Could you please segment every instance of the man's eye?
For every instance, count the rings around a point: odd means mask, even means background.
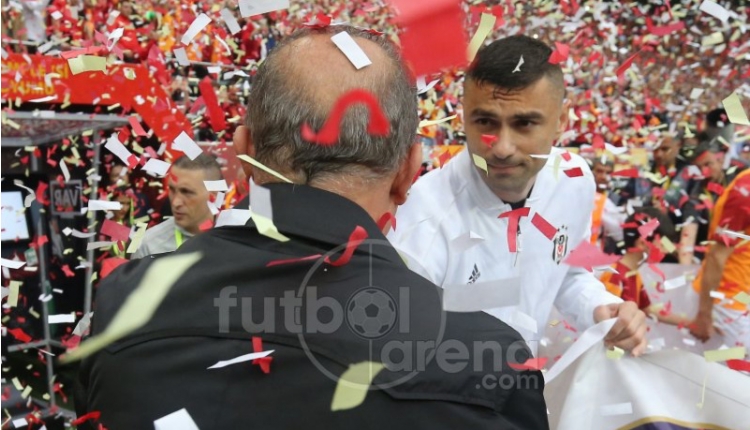
[[[492,120],[485,118],[479,118],[475,121],[477,125],[484,126],[488,126],[493,124]]]
[[[516,123],[518,127],[522,128],[526,128],[530,127],[534,125],[534,122],[527,120],[521,120]]]

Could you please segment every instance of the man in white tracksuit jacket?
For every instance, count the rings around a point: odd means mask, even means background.
[[[387,236],[407,260],[412,269],[443,288],[466,293],[462,298],[468,307],[477,306],[516,328],[535,351],[553,304],[581,330],[605,319],[618,318],[604,342],[639,354],[645,351],[645,316],[633,302],[626,302],[608,293],[600,282],[584,268],[568,266],[562,262],[581,242],[589,240],[595,185],[589,168],[581,157],[551,147],[568,124],[563,74],[560,67],[549,62],[552,50],[543,43],[525,36],[513,36],[493,43],[481,49],[467,74],[464,88],[463,115],[468,147],[442,168],[429,173],[417,181],[406,202],[397,212],[397,229]]]

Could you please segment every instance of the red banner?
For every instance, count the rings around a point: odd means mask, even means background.
[[[24,102],[33,101],[60,104],[64,107],[68,104],[83,104],[108,106],[119,104],[125,112],[135,111],[154,132],[156,136],[168,144],[170,151],[173,140],[183,131],[193,136],[192,128],[186,116],[175,106],[162,86],[150,75],[147,67],[135,64],[122,64],[107,66],[106,71],[86,71],[74,75],[66,60],[50,56],[10,54],[4,62],[5,71],[2,75],[2,97],[12,104],[18,100]]]

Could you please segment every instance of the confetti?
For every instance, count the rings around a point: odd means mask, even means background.
[[[184,66],[189,66],[190,64],[185,48],[181,47],[173,49],[173,53],[174,55],[177,60],[179,65]]]
[[[104,147],[114,154],[127,166],[132,169],[137,163],[137,157],[130,152],[120,141],[116,133],[113,133],[108,139]]]
[[[211,18],[207,15],[202,13],[196,17],[190,25],[188,29],[184,34],[181,39],[181,43],[187,46],[211,21]]]
[[[744,359],[746,353],[746,349],[743,345],[743,347],[738,347],[723,349],[704,351],[704,357],[707,362],[714,362],[732,360],[732,359],[739,360]]]
[[[193,160],[203,153],[202,149],[195,142],[186,132],[182,131],[173,142],[172,147],[173,148],[182,152],[187,155],[189,159]]]
[[[551,224],[538,213],[535,213],[531,221],[534,226],[546,237],[550,240],[552,240],[557,232],[557,228]]]
[[[263,164],[259,162],[253,158],[245,154],[239,154],[237,157],[241,160],[250,164],[253,166],[265,171],[266,172],[283,181],[289,183],[293,183],[293,182],[279,173]]]
[[[379,372],[385,368],[384,364],[367,361],[351,365],[341,376],[338,381],[331,404],[331,411],[335,411],[352,409],[363,403],[372,382]]]
[[[573,178],[583,176],[583,170],[579,167],[575,167],[573,168],[567,169],[563,171],[568,177]]]
[[[559,42],[555,42],[556,49],[551,53],[549,60],[548,60],[550,64],[559,64],[567,60],[569,53],[569,46],[565,44]]]
[[[729,12],[725,8],[718,4],[710,0],[704,0],[700,6],[700,10],[720,20],[721,22],[726,23],[729,18]]]
[[[733,91],[733,93],[722,101],[724,108],[731,123],[739,125],[750,125],[750,122],[744,109],[737,93]]]
[[[223,8],[220,12],[220,16],[227,26],[227,27],[232,35],[239,33],[241,29],[233,13],[228,8]]]
[[[27,263],[23,261],[11,260],[3,258],[0,258],[0,264],[2,267],[6,267],[10,269],[18,269],[22,267]]]
[[[88,211],[105,210],[120,210],[122,207],[121,203],[117,201],[97,200],[92,199],[88,201]]]
[[[48,318],[48,323],[50,324],[67,323],[74,323],[75,321],[75,313],[70,313],[72,314],[67,314],[49,315]]]
[[[171,166],[171,164],[154,158],[149,159],[143,167],[143,170],[149,173],[158,177],[164,177],[167,173]]]
[[[624,403],[605,405],[600,406],[600,415],[604,416],[625,415],[633,413],[632,402],[627,402]]]
[[[201,259],[202,255],[197,253],[171,255],[154,261],[147,270],[139,284],[131,293],[103,332],[86,340],[76,349],[68,352],[61,358],[61,362],[68,363],[82,359],[94,353],[146,324],[157,309],[175,282],[191,267]]]
[[[486,13],[482,13],[479,26],[478,27],[468,46],[468,51],[467,55],[470,62],[473,61],[477,53],[483,44],[488,35],[491,33],[495,25],[496,17],[492,14]]]
[[[270,349],[269,351],[265,351],[243,355],[232,359],[223,361],[219,361],[215,364],[207,368],[209,369],[216,369],[239,363],[245,362],[257,359],[267,357],[275,351]]]
[[[86,72],[93,72],[97,71],[106,72],[106,58],[102,57],[87,55],[82,55],[68,59],[67,61],[72,75],[75,75]]]
[[[640,177],[640,173],[638,169],[636,168],[627,168],[629,169],[624,169],[616,171],[614,171],[611,175],[611,176],[616,177],[639,178]]]
[[[453,115],[441,119],[435,120],[424,120],[419,122],[418,128],[434,126],[435,125],[447,122],[452,120],[456,118],[457,116],[458,115]]]
[[[290,5],[289,0],[239,0],[240,13],[243,18],[267,13],[279,10],[289,9]]]
[[[273,212],[271,200],[271,190],[253,183],[252,182],[250,196],[250,205],[252,213],[252,219],[260,234],[281,242],[288,242],[290,239],[279,232],[273,221]]]
[[[513,253],[517,252],[517,243],[519,224],[520,218],[528,216],[530,212],[530,207],[524,207],[518,209],[512,210],[499,215],[498,218],[502,219],[504,218],[508,218],[508,225],[506,234],[507,238],[509,252]]]
[[[226,129],[225,113],[220,106],[213,85],[212,80],[208,77],[206,77],[200,81],[199,86],[200,92],[208,111],[209,122],[212,128],[216,132],[220,132]]]
[[[100,234],[110,237],[116,241],[120,241],[124,242],[128,240],[130,235],[131,230],[130,227],[118,223],[108,219],[105,219],[100,230]]]
[[[517,65],[512,72],[512,73],[516,73],[521,71],[521,67],[524,63],[524,59],[522,54]]]
[[[344,31],[332,36],[331,39],[334,43],[344,54],[356,69],[359,70],[372,64],[371,60],[367,56],[360,46],[356,42],[348,33]]]
[[[472,158],[475,165],[485,172],[489,176],[488,167],[486,160],[480,156],[476,154],[472,154]]]
[[[349,240],[346,245],[343,253],[335,261],[330,259],[330,257],[326,257],[324,261],[331,266],[338,267],[347,264],[351,259],[356,249],[368,236],[366,230],[360,226],[356,226],[352,233],[350,235]]]
[[[199,428],[185,408],[184,408],[167,415],[154,421],[154,430],[199,430]]]
[[[621,349],[615,346],[612,350],[607,349],[606,352],[606,357],[609,359],[613,360],[617,360],[621,359],[624,355],[624,350]]]
[[[619,258],[618,256],[605,254],[599,248],[587,241],[582,241],[568,256],[563,262],[574,267],[582,267],[589,271],[591,271],[593,267],[610,265],[616,262]]]

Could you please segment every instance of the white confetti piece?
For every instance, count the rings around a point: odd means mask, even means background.
[[[289,0],[239,0],[240,15],[245,18],[256,15],[263,14],[279,10],[287,9],[291,6]]]
[[[223,8],[220,12],[220,16],[227,26],[231,34],[233,35],[241,31],[241,29],[233,13],[227,8]]]
[[[116,133],[113,133],[108,139],[104,147],[115,155],[127,166],[130,164],[130,159],[133,155],[120,141]]]
[[[76,314],[73,313],[69,314],[65,314],[49,315],[48,318],[48,323],[50,324],[65,323],[74,323],[75,321],[75,315]]]
[[[183,152],[187,155],[189,159],[193,160],[199,156],[203,151],[188,134],[183,131],[178,136],[173,143],[173,148]]]
[[[182,37],[181,40],[182,44],[188,46],[195,36],[199,33],[211,22],[211,18],[207,15],[202,12],[190,25],[188,29]]]
[[[122,208],[122,204],[118,201],[96,200],[89,200],[88,205],[88,211],[103,210],[119,210]]]
[[[250,210],[244,209],[228,209],[220,212],[217,218],[216,222],[215,227],[227,226],[236,225],[245,225],[252,215]]]
[[[700,10],[718,19],[724,23],[728,21],[729,16],[729,12],[725,8],[718,4],[710,0],[704,0],[700,6]]]
[[[171,164],[158,159],[150,158],[145,164],[142,169],[148,173],[158,177],[165,177],[171,165]]]
[[[524,63],[524,59],[522,54],[518,63],[514,70],[513,69],[512,73],[520,72],[521,71],[521,67]]]
[[[185,408],[179,410],[154,421],[154,426],[155,430],[200,430]]]
[[[704,90],[703,88],[693,88],[691,91],[690,98],[691,100],[695,100],[697,99],[703,94]]]
[[[18,269],[22,267],[27,263],[23,261],[22,261],[6,259],[4,258],[0,258],[0,266],[5,267],[12,269]]]
[[[363,68],[372,64],[371,60],[367,56],[360,46],[356,42],[346,31],[334,35],[331,39],[344,54],[358,71]]]
[[[678,288],[685,286],[687,281],[685,275],[670,279],[665,281],[663,285],[665,290],[670,290]]]
[[[271,200],[271,193],[269,189],[255,184],[251,181],[250,204],[252,212],[252,218],[260,234],[272,238],[281,242],[289,241],[290,239],[279,232],[273,221],[273,212]]]
[[[78,323],[72,333],[74,335],[83,336],[87,332],[89,328],[91,323],[91,319],[93,315],[93,311],[84,315]]]
[[[88,243],[86,249],[88,250],[104,248],[108,248],[112,246],[116,242],[106,241],[96,241],[94,242]]]
[[[62,172],[64,178],[66,182],[71,180],[70,179],[70,175],[69,170],[66,163],[64,159],[61,159],[59,165]]]
[[[225,180],[221,179],[223,180],[209,181],[203,181],[204,185],[209,192],[217,191],[215,192],[222,191],[226,191],[230,190]]]
[[[213,369],[222,368],[231,365],[257,359],[266,357],[275,351],[270,349],[269,351],[265,351],[243,355],[229,360],[220,361],[213,365],[206,369]]]
[[[179,48],[174,48],[173,53],[178,62],[179,65],[184,66],[189,66],[190,64],[185,48],[181,47]]]

